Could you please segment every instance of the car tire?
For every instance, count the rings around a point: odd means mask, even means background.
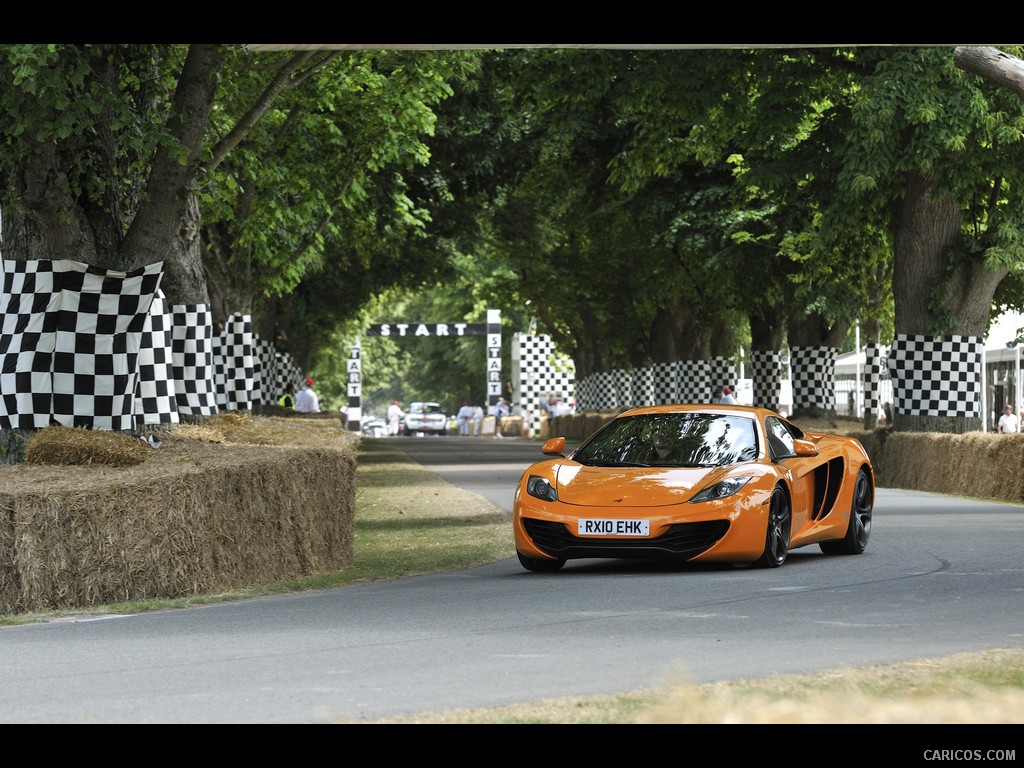
[[[819,547],[823,553],[831,555],[851,555],[860,554],[865,550],[870,536],[873,507],[873,497],[870,480],[866,470],[860,469],[855,484],[849,522],[844,538],[819,543]]]
[[[790,500],[782,487],[777,486],[772,493],[769,508],[765,541],[765,548],[760,558],[755,563],[756,567],[773,568],[781,566],[787,558],[789,552],[792,518]]]
[[[565,565],[566,559],[544,559],[528,557],[517,551],[517,555],[520,563],[527,571],[542,573],[552,573],[558,571]]]

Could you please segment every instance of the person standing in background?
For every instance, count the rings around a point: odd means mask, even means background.
[[[1004,413],[999,419],[997,427],[998,434],[1011,434],[1019,432],[1019,421],[1012,405],[1008,404],[1004,406]]]
[[[475,436],[480,436],[484,417],[484,408],[480,405],[474,406],[473,415],[473,432]]]
[[[388,434],[392,436],[399,436],[400,422],[404,413],[401,408],[398,400],[394,400],[387,410]]]
[[[320,413],[318,398],[313,388],[315,381],[311,378],[307,378],[297,394],[295,401],[295,410],[300,413]]]
[[[498,439],[503,437],[501,430],[502,419],[509,415],[509,407],[503,397],[499,397],[498,401],[495,407],[495,435]]]
[[[737,403],[732,386],[725,386],[723,389],[722,396],[720,402],[722,404],[735,404]]]
[[[473,415],[473,410],[467,401],[464,401],[457,414],[458,431],[460,436],[467,436],[470,434],[469,429],[469,423]]]

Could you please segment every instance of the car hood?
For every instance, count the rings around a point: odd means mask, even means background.
[[[628,468],[590,467],[574,463],[559,465],[555,470],[559,502],[572,505],[602,507],[612,506],[633,507],[655,507],[685,502],[692,496],[696,487],[702,487],[724,473],[723,468]]]

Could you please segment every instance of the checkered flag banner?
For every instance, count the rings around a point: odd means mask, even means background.
[[[218,366],[223,372],[223,408],[229,411],[250,409],[250,399],[254,388],[255,370],[253,339],[251,327],[251,316],[237,313],[227,319],[217,346]]]
[[[884,355],[884,347],[877,343],[868,343],[865,348],[864,395],[864,406],[866,412],[878,414],[880,405],[880,382],[882,378],[882,363]]]
[[[171,313],[167,311],[165,297],[159,290],[151,305],[142,334],[138,363],[139,373],[135,401],[135,415],[145,425],[175,424],[179,421],[173,383]]]
[[[174,377],[176,401],[179,413],[207,416],[217,415],[218,411],[216,400],[213,352],[213,329],[211,313],[205,304],[190,305],[174,305],[172,312],[172,365]]]
[[[751,360],[754,400],[753,405],[775,409],[779,408],[782,394],[782,356],[780,352],[772,350],[751,350]]]
[[[833,347],[805,347],[793,346],[790,351],[793,386],[793,409],[816,407],[829,412],[835,412],[835,365],[839,350]]]
[[[120,431],[135,430],[135,395],[138,378],[138,361],[143,331],[163,273],[163,262],[125,272],[108,270],[71,260],[3,260],[3,289],[0,295],[0,429],[38,429],[54,424]]]
[[[275,358],[274,369],[275,373],[273,390],[275,401],[285,394],[294,395],[298,392],[305,380],[302,370],[297,364],[292,356],[286,352],[275,352]]]
[[[513,386],[516,393],[516,403],[524,419],[524,427],[536,432],[540,428],[541,414],[548,397],[553,395],[567,400],[575,398],[575,367],[571,360],[560,357],[556,354],[551,336],[543,334],[528,334],[516,333],[513,338],[511,350],[512,367],[511,371]]]
[[[679,380],[679,402],[686,403],[710,403],[712,399],[714,388],[717,382],[713,373],[710,360],[704,359],[696,360],[688,358],[681,366]]]
[[[254,380],[254,402],[266,405],[270,405],[276,402],[274,386],[276,367],[276,354],[273,342],[260,338],[258,334],[253,333],[255,373]]]
[[[937,337],[922,335],[897,334],[888,355],[887,364],[894,391],[894,409],[901,414],[928,416],[981,418],[981,386],[980,377],[983,342],[982,337],[966,336]]]

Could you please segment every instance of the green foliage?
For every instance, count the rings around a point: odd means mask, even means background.
[[[311,63],[300,75],[301,85],[285,91],[246,136],[246,141],[208,176],[203,214],[210,272],[219,276],[224,299],[245,310],[254,303],[291,294],[303,280],[315,280],[328,270],[375,269],[399,258],[403,244],[424,228],[428,213],[411,202],[403,173],[429,160],[424,139],[434,133],[434,106],[452,92],[447,80],[472,69],[473,55],[382,51],[336,53]],[[217,112],[217,137],[227,133],[251,108],[253,96],[268,86],[268,68],[280,54],[252,54],[234,63],[222,85],[222,109]],[[386,283],[382,274],[375,281]]]
[[[0,192],[0,206],[13,208],[24,203],[23,191],[15,182],[15,168],[54,167],[51,196],[85,200],[100,208],[117,211],[123,235],[142,199],[155,154],[160,147],[182,154],[184,149],[171,137],[166,125],[174,117],[171,107],[175,71],[181,66],[186,49],[177,45],[14,44],[0,47],[0,135],[0,167],[7,182]]]
[[[1023,187],[1015,160],[1024,131],[1024,105],[1009,91],[955,69],[951,47],[628,51],[557,49],[473,52],[378,51],[254,53],[241,46],[223,46],[224,60],[197,188],[202,207],[204,259],[216,308],[222,313],[253,310],[260,328],[282,331],[303,367],[343,371],[339,340],[367,322],[374,297],[400,297],[379,311],[405,310],[433,320],[482,319],[486,308],[502,308],[509,326],[525,329],[533,319],[576,359],[579,371],[635,365],[716,339],[727,345],[745,334],[744,324],[812,313],[836,324],[858,317],[875,327],[893,328],[893,213],[911,173],[927,173],[941,193],[955,196],[962,211],[961,241],[946,251],[928,310],[933,325],[950,327],[961,313],[953,286],[982,267],[1010,272],[994,299],[998,305],[1021,305]],[[88,218],[104,245],[122,236],[157,180],[149,176],[161,149],[185,157],[173,134],[173,97],[188,45],[15,45],[0,51],[2,207],[28,204],[23,180],[47,172],[68,216]],[[383,350],[380,389],[432,399],[482,399],[478,348],[423,344],[415,366],[403,350]]]

